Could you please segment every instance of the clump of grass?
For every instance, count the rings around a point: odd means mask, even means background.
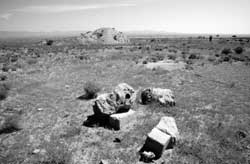
[[[84,91],[85,91],[84,95],[83,95],[77,98],[80,99],[85,99],[89,100],[87,99],[92,99],[97,97],[97,94],[101,89],[99,85],[97,83],[88,81],[88,82],[85,83],[84,87]]]
[[[68,149],[68,147],[63,143],[59,141],[61,140],[55,140],[55,139],[52,141],[43,143],[43,147],[46,151],[46,154],[42,156],[43,155],[38,154],[38,155],[34,161],[31,161],[35,164],[70,164],[71,160],[72,154]]]
[[[2,71],[4,72],[8,72],[9,70],[14,71],[16,71],[16,67],[14,65],[4,64],[3,63]]]
[[[4,81],[7,80],[7,76],[3,74],[0,74],[0,81]]]
[[[16,114],[15,114],[11,116],[6,116],[4,119],[4,120],[3,124],[0,124],[0,134],[7,133],[12,133],[12,132],[20,130],[21,128],[19,124],[20,119],[20,115]]]
[[[231,50],[230,48],[224,48],[221,52],[221,54],[223,54],[227,55],[233,52]]]
[[[236,54],[240,54],[245,50],[241,47],[236,47],[234,50],[234,51]]]
[[[191,55],[187,58],[190,59],[200,59],[200,56],[197,54],[191,53],[193,54],[189,54]]]
[[[2,83],[4,84],[0,83],[0,101],[6,99],[8,95],[8,91],[10,90],[10,86],[4,83]]]
[[[73,137],[80,134],[81,130],[79,127],[71,126],[73,127],[67,127],[64,133],[59,136],[63,138],[68,138]]]
[[[168,57],[168,59],[172,60],[176,60],[177,56],[172,54],[169,54]]]

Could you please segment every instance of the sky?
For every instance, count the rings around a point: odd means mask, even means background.
[[[94,30],[101,27],[113,27],[121,31],[159,31],[185,33],[207,33],[230,34],[250,34],[250,0],[0,0],[0,31],[34,31],[38,32],[43,31],[81,31]]]

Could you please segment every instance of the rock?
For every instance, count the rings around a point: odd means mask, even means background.
[[[154,153],[149,151],[150,152],[146,151],[144,151],[141,153],[142,161],[147,162],[147,163],[152,161],[155,157],[155,154]]]
[[[160,121],[156,126],[156,128],[167,134],[176,139],[180,138],[179,137],[179,132],[174,118],[172,117],[168,117],[164,116],[166,117],[162,117]]]
[[[123,44],[128,43],[130,42],[126,35],[121,32],[118,31],[113,28],[101,28],[92,32],[90,31],[83,34],[81,34],[81,36],[77,39],[83,44]]]
[[[101,160],[99,164],[109,164],[108,160]]]
[[[136,96],[134,89],[132,87],[125,83],[122,83],[115,87],[115,88],[113,92],[109,93],[105,93],[98,96],[94,101],[93,106],[93,110],[95,114],[112,114],[120,112],[126,112],[131,108],[134,103]]]
[[[113,114],[110,116],[109,121],[109,122],[112,128],[113,127],[115,130],[119,130],[128,126],[126,125],[130,125],[128,124],[131,123],[132,120],[135,119],[135,111],[131,110],[129,110],[129,111],[125,113]]]
[[[171,140],[171,136],[163,132],[157,128],[153,128],[149,134],[148,133],[147,138],[144,146],[145,148],[145,150],[149,150],[153,152],[156,156],[156,157],[160,157],[165,149],[166,149],[168,145]]]
[[[147,104],[155,101],[161,103],[159,104],[166,105],[175,106],[175,102],[174,98],[173,93],[170,89],[154,88],[145,88],[141,93],[141,98],[142,104]]]
[[[34,154],[38,154],[40,151],[40,149],[36,149],[32,152]]]

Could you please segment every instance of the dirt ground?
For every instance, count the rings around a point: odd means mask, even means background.
[[[0,164],[96,164],[105,159],[110,163],[126,164],[143,163],[140,159],[139,152],[145,141],[147,133],[157,124],[162,116],[171,116],[175,118],[181,136],[173,149],[165,151],[161,158],[153,163],[205,163],[246,164],[250,163],[250,47],[249,38],[216,38],[211,42],[206,39],[190,38],[131,38],[132,43],[125,45],[92,45],[86,46],[78,44],[73,38],[56,40],[52,45],[42,45],[35,41],[23,41],[1,42],[0,48]],[[92,126],[87,126],[83,123],[93,115],[91,100],[80,100],[76,98],[83,95],[85,82],[96,82],[101,88],[100,93],[110,92],[114,86],[124,81],[136,89],[147,87],[158,87],[171,89],[174,93],[176,101],[176,107],[166,107],[156,104],[145,105],[137,104],[134,108],[136,112],[136,119],[131,121],[131,125],[124,129],[117,131],[97,123]],[[147,64],[158,62],[171,59],[174,63],[186,63],[181,69],[167,70],[160,67],[151,69],[147,68]]]

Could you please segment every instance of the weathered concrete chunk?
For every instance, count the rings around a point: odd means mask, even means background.
[[[93,108],[94,113],[97,114],[113,114],[119,112],[126,112],[130,109],[134,102],[136,97],[134,89],[132,87],[125,83],[122,83],[115,87],[114,92],[102,94],[97,97],[94,101]]]
[[[169,117],[165,116],[166,117],[162,117],[160,121],[156,126],[156,128],[157,128],[163,132],[171,136],[172,137],[176,138],[175,139],[179,138],[179,132],[174,118],[173,117]]]
[[[163,132],[157,128],[153,128],[149,134],[148,135],[144,147],[145,145],[145,149],[148,150],[152,151],[157,157],[161,156],[163,152],[167,147],[171,139],[171,136]]]
[[[163,105],[167,105],[174,106],[175,104],[174,96],[172,91],[170,89],[154,88],[145,88],[141,93],[141,100],[143,104],[147,104],[156,101],[154,102],[158,102]]]
[[[119,130],[127,126],[131,121],[131,120],[135,119],[135,111],[131,110],[128,111],[128,112],[116,114],[112,114],[110,117],[109,122],[112,127],[117,130]]]

